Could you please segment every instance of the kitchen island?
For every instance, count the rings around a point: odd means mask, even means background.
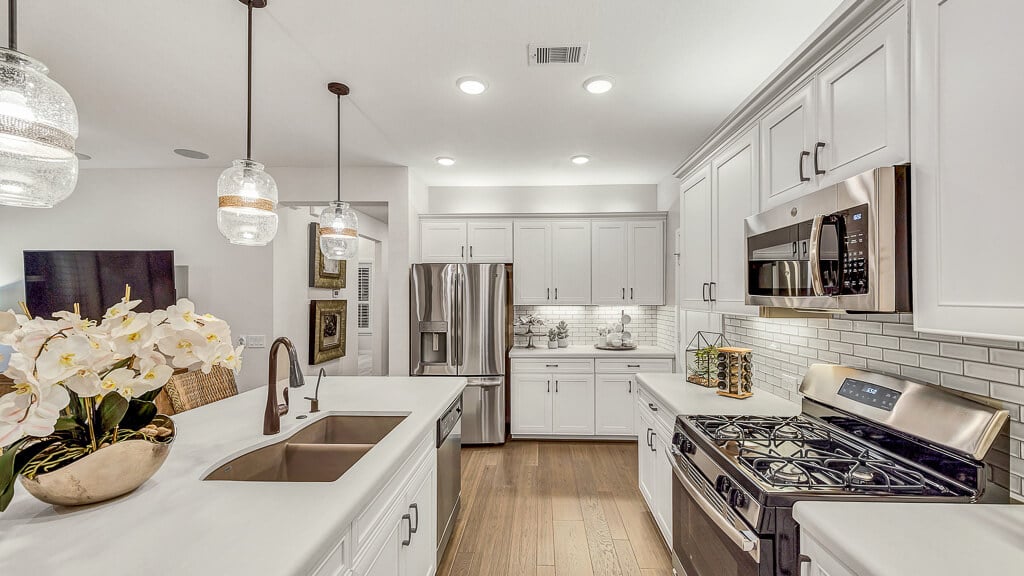
[[[389,527],[381,526],[390,489],[397,492],[413,458],[434,470],[436,420],[466,386],[464,378],[356,377],[328,377],[320,385],[320,413],[308,415],[309,402],[302,398],[315,392],[312,383],[291,391],[291,411],[281,418],[281,433],[269,437],[262,434],[267,388],[261,388],[175,416],[177,439],[164,466],[137,491],[115,500],[82,508],[55,508],[34,499],[19,485],[9,510],[0,514],[0,574],[57,574],[73,572],[81,576],[156,574],[208,575],[249,574],[284,575],[345,574],[362,553],[357,547],[367,545]],[[407,416],[350,469],[335,482],[288,483],[284,482],[201,481],[207,474],[233,458],[257,448],[283,440],[298,429],[326,415],[378,413]],[[436,542],[429,542],[429,552],[432,558]]]

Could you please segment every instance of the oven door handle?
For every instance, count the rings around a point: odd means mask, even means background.
[[[706,498],[702,492],[687,475],[675,458],[670,458],[674,474],[683,487],[704,512],[724,534],[739,548],[750,555],[759,563],[759,542],[753,534],[748,531],[742,531],[738,529],[724,517],[720,511]],[[673,444],[672,453],[676,458],[685,458]]]
[[[820,243],[823,224],[825,217],[824,215],[816,215],[813,220],[810,236],[810,251],[809,258],[812,289],[815,296],[824,296],[824,289],[821,272],[820,261]]]

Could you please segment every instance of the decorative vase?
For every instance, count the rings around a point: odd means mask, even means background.
[[[159,443],[143,440],[124,440],[98,450],[81,459],[54,471],[38,475],[31,479],[21,476],[21,482],[28,492],[38,499],[49,504],[63,506],[76,506],[102,502],[132,492],[153,476],[166,460],[175,436],[173,419],[164,415],[159,415],[154,418],[153,424],[171,429],[172,433],[170,442]]]
[[[557,344],[558,348],[567,348],[569,344],[568,343],[568,339],[566,338],[564,339],[559,339],[557,340]]]
[[[554,349],[558,348],[558,343],[557,341],[549,340],[548,343],[548,348],[550,349]]]

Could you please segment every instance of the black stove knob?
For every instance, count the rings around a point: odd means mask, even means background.
[[[716,480],[715,487],[717,492],[723,496],[727,496],[732,488],[732,482],[730,478],[724,475],[720,475]]]
[[[738,489],[733,489],[729,494],[729,505],[734,508],[742,509],[748,504],[748,500],[745,494]]]
[[[672,444],[676,446],[676,447],[680,447],[682,445],[683,435],[679,432],[675,432],[672,439]]]
[[[686,437],[682,437],[679,444],[680,449],[683,453],[688,454],[693,454],[696,452],[696,448],[693,442]]]

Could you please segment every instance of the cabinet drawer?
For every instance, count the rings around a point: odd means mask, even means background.
[[[594,359],[578,359],[551,359],[543,360],[539,359],[523,360],[513,360],[511,364],[512,372],[527,373],[547,373],[551,374],[568,373],[582,373],[593,374],[594,370]]]
[[[638,389],[638,404],[641,409],[645,411],[655,424],[660,424],[663,429],[663,433],[674,430],[676,414],[669,410],[644,387],[640,386]]]
[[[596,362],[596,373],[672,373],[673,363],[672,359],[649,359],[627,360],[610,360],[598,359]]]

